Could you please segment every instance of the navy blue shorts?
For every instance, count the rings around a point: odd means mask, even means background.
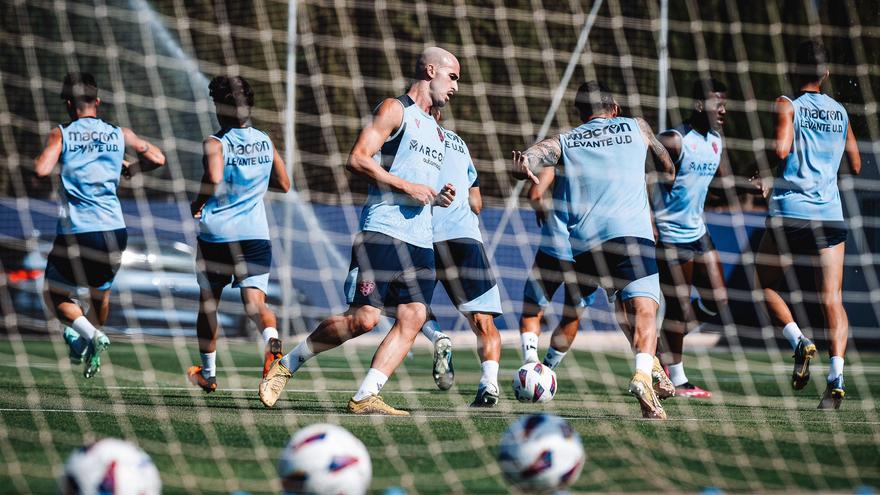
[[[345,284],[345,289],[349,304],[355,306],[369,305],[381,309],[394,309],[399,304],[418,303],[430,305],[436,280],[434,251],[429,248],[421,248],[379,232],[364,231],[359,233],[352,246],[351,261],[348,277]]]
[[[531,271],[524,287],[523,302],[523,314],[536,314],[539,310],[548,307],[559,287],[564,285],[564,312],[566,316],[577,317],[579,310],[589,305],[593,299],[589,297],[594,290],[587,287],[579,287],[577,283],[578,278],[574,269],[574,262],[557,258],[538,249]],[[583,293],[588,297],[580,297]]]
[[[127,246],[127,230],[123,228],[111,231],[102,231],[74,234],[58,234],[48,257],[45,275],[46,279],[69,288],[82,287],[89,287],[108,291],[121,264],[121,254]]]
[[[770,216],[765,221],[767,232],[772,234],[779,252],[801,255],[816,255],[820,249],[829,248],[846,241],[848,236],[848,229],[846,223],[841,221],[824,221],[799,219]]]
[[[458,238],[434,243],[437,279],[442,283],[452,301],[460,311],[498,314],[502,313],[500,298],[496,280],[490,266],[483,244],[477,240],[469,238]]]
[[[649,297],[659,304],[660,298],[659,278],[655,252],[655,243],[651,240],[634,237],[621,237],[608,240],[592,250],[575,256],[575,269],[578,275],[580,287],[587,287],[588,292],[582,292],[581,296],[586,296],[601,286],[607,290],[612,289],[615,296],[619,293],[622,301],[636,297]]]
[[[657,246],[657,254],[668,264],[680,264],[692,261],[698,256],[716,249],[709,233],[707,232],[697,240],[685,243],[671,243],[659,242]]]
[[[223,242],[219,243],[209,242],[199,239],[198,243],[197,266],[197,277],[200,288],[213,291],[221,290],[232,282],[234,288],[250,287],[259,289],[267,294],[272,255],[271,244],[269,240],[244,240],[233,242]]]

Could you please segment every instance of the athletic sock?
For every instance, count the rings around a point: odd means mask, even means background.
[[[537,345],[538,347],[538,335],[530,332],[524,332],[520,334],[521,340],[521,344],[523,359],[523,363],[538,362]]]
[[[71,327],[81,336],[91,342],[94,336],[97,329],[93,326],[91,322],[84,316],[80,316],[72,322]]]
[[[543,364],[555,370],[561,362],[566,354],[567,353],[558,350],[551,346],[548,349],[544,359]]]
[[[387,381],[388,377],[378,370],[374,368],[370,368],[359,389],[353,398],[354,401],[361,401],[372,395],[378,395],[381,389]]]
[[[307,338],[301,342],[290,352],[281,359],[281,363],[288,368],[291,373],[296,372],[302,365],[304,363],[316,355],[311,348]]]
[[[440,326],[436,319],[431,318],[422,326],[421,330],[422,334],[426,336],[432,343],[432,344],[436,344],[437,340],[448,336],[440,331]]]
[[[799,341],[803,336],[802,332],[798,326],[794,321],[785,325],[783,329],[783,333],[785,337],[789,342],[793,349],[796,349]]]
[[[202,369],[201,373],[203,377],[208,378],[216,376],[216,351],[208,353],[200,353],[202,364]]]
[[[650,377],[652,376],[653,364],[654,356],[650,354],[646,353],[637,353],[635,357],[635,366],[636,370],[645,374]]]
[[[498,375],[499,365],[498,361],[490,360],[486,360],[481,363],[481,377],[479,383],[480,388],[490,385],[495,387],[496,392],[499,392],[498,385]]]
[[[682,362],[675,364],[670,364],[668,367],[669,376],[674,386],[678,387],[685,384],[689,381],[685,373]]]
[[[843,372],[844,364],[844,358],[841,356],[832,356],[830,359],[830,367],[829,374],[826,381],[830,382],[840,376]]]
[[[273,327],[266,327],[262,332],[262,336],[264,344],[268,344],[270,339],[273,338],[278,339],[279,335],[277,329]]]

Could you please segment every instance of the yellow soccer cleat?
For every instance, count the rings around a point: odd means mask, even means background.
[[[273,407],[279,398],[284,388],[292,375],[288,368],[282,364],[281,360],[274,360],[265,377],[261,382],[259,386],[259,396],[262,403],[267,407]]]
[[[381,396],[377,395],[371,395],[360,401],[356,401],[352,398],[349,402],[347,408],[350,413],[355,414],[377,414],[393,416],[410,416],[409,412],[397,409],[385,403]]]
[[[654,390],[651,381],[651,377],[641,372],[637,371],[631,381],[629,388],[629,392],[637,398],[640,404],[643,418],[660,419],[664,420],[668,418]]]
[[[658,358],[655,355],[653,362],[652,372],[653,386],[655,393],[660,400],[675,396],[675,387],[664,370]]]

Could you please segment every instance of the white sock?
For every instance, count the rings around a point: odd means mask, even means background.
[[[361,401],[372,395],[378,395],[380,391],[389,378],[379,370],[372,368],[370,368],[359,389],[353,398],[356,401]]]
[[[675,364],[670,364],[668,367],[669,376],[674,386],[678,387],[688,382],[689,381],[685,373],[683,366],[683,362]]]
[[[80,316],[72,322],[71,327],[81,336],[86,339],[90,342],[93,338],[97,329],[93,326],[91,322],[84,316]]]
[[[204,377],[208,378],[216,376],[216,350],[215,352],[205,353],[200,353],[202,364],[202,370],[201,372]]]
[[[440,327],[438,322],[434,318],[427,320],[421,329],[422,334],[424,335],[434,344],[441,338],[448,337],[447,335],[440,331]]]
[[[521,345],[523,357],[523,363],[538,362],[537,345],[538,347],[538,335],[530,332],[524,332],[520,334],[521,340]]]
[[[499,362],[492,360],[486,360],[481,363],[481,376],[479,384],[482,387],[488,385],[494,386],[497,393],[498,389],[498,378]]]
[[[653,363],[654,356],[650,354],[646,353],[637,353],[635,357],[635,366],[636,370],[644,373],[650,377],[652,375]]]
[[[268,344],[269,340],[272,338],[278,339],[279,335],[277,329],[273,327],[265,327],[262,332],[262,336],[264,344]]]
[[[789,342],[794,350],[797,346],[798,342],[803,335],[797,324],[794,321],[785,325],[783,329],[783,333],[785,337]]]
[[[843,374],[844,362],[844,358],[841,356],[834,356],[830,358],[830,367],[829,374],[826,381],[831,381]]]
[[[305,339],[281,359],[281,363],[290,370],[291,373],[296,372],[302,365],[304,363],[316,355],[309,345],[308,339]]]
[[[544,359],[543,364],[555,370],[561,362],[566,354],[566,352],[559,351],[552,346],[548,348],[548,349]]]

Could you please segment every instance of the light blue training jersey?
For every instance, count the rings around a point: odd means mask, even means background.
[[[478,217],[471,209],[469,199],[470,188],[479,186],[478,174],[466,144],[457,134],[444,128],[445,138],[445,149],[439,182],[443,185],[450,183],[455,187],[456,194],[453,203],[446,208],[438,207],[433,207],[433,234],[435,243],[453,239],[467,238],[483,242]]]
[[[686,243],[696,241],[707,232],[703,217],[704,206],[709,187],[720,163],[722,152],[722,140],[719,134],[711,129],[705,136],[696,131],[688,123],[669,131],[679,134],[681,141],[681,150],[676,163],[676,176],[672,185],[660,183],[656,184],[652,198],[655,219],[660,241],[667,243]]]
[[[596,118],[560,136],[562,153],[561,162],[569,197],[568,225],[573,255],[577,255],[597,247],[605,241],[619,237],[636,237],[654,240],[646,189],[645,162],[647,147],[636,119],[623,117],[610,118]]]
[[[440,192],[440,172],[444,157],[446,136],[434,118],[418,107],[407,94],[397,98],[405,110],[402,122],[396,133],[390,136],[374,159],[390,173],[411,183],[426,185]],[[407,195],[370,182],[367,199],[360,218],[360,230],[379,232],[418,247],[433,249],[432,207],[419,204]]]
[[[828,221],[843,221],[842,207],[837,182],[837,175],[841,159],[845,149],[848,125],[848,115],[843,106],[823,93],[805,92],[794,99],[789,99],[794,109],[793,125],[794,135],[791,151],[781,167],[781,176],[776,179],[770,200],[769,215],[801,219]]]
[[[224,163],[223,180],[217,187],[215,194],[205,204],[199,224],[200,232],[199,239],[209,242],[231,242],[245,240],[269,240],[269,229],[263,199],[268,187],[274,160],[274,147],[268,135],[252,127],[223,129],[210,137],[221,142]]]
[[[541,238],[538,250],[557,259],[565,261],[573,261],[573,257],[569,235],[567,217],[568,203],[567,190],[564,173],[557,169],[551,191],[552,203],[551,210],[547,214],[541,228]]]
[[[125,145],[122,129],[94,117],[83,117],[65,125],[59,126],[62,134],[60,205],[60,212],[57,230],[58,234],[79,233],[114,230],[126,228],[117,191],[122,169]]]

